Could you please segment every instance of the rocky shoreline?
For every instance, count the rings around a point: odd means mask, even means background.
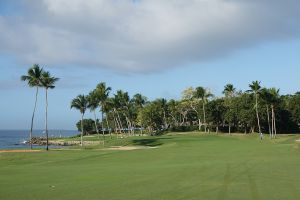
[[[49,138],[48,143],[49,145],[62,146],[71,146],[80,145],[80,141],[68,141],[63,139]],[[32,143],[33,144],[42,146],[46,145],[46,138],[42,137],[33,137],[31,141]],[[95,145],[99,144],[99,141],[84,141],[84,144],[89,145]]]

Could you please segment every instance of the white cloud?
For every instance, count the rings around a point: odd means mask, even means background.
[[[124,72],[139,72],[163,70],[169,68],[183,66],[187,64],[213,60],[233,52],[237,50],[265,42],[292,38],[300,36],[300,2],[296,0],[172,0],[165,1],[157,0],[88,0],[45,0],[41,1],[29,0],[24,0],[19,11],[8,15],[0,16],[0,51],[13,53],[30,63],[40,63],[66,65],[73,64],[86,67],[93,66],[111,69]]]

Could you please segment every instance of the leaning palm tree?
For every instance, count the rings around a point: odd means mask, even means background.
[[[40,85],[41,85],[41,77],[43,70],[38,64],[35,64],[28,70],[27,75],[20,76],[22,81],[27,81],[27,83],[29,86],[30,87],[36,87],[35,100],[33,112],[31,122],[31,126],[30,130],[29,139],[30,149],[32,149],[32,139],[33,123],[36,109],[38,93]]]
[[[233,88],[235,87],[231,84],[227,84],[227,86],[226,84],[223,91],[223,95],[224,93],[227,100],[228,99],[229,112],[230,111],[231,111],[232,104],[231,106],[232,99],[234,96],[236,92],[236,88]],[[230,122],[231,120],[228,121],[229,127],[229,136],[231,133],[231,122]]]
[[[261,91],[261,89],[260,82],[258,81],[253,81],[252,84],[249,84],[250,90],[248,90],[248,91],[253,93],[255,97],[255,108],[257,120],[259,135],[260,133],[262,137],[262,135],[260,123],[260,121],[258,109],[259,109],[258,106],[258,98]]]
[[[208,100],[208,98],[213,97],[213,96],[209,91],[209,90],[202,87],[197,87],[195,90],[194,97],[202,100],[203,117],[203,120],[205,128],[205,132],[207,132],[206,113],[205,106]]]
[[[49,146],[48,127],[48,89],[54,89],[55,87],[55,83],[60,79],[55,77],[53,77],[48,71],[46,72],[42,72],[41,82],[41,86],[44,88],[45,88],[46,99],[45,114],[45,124],[46,142],[46,149],[48,152]]]
[[[88,102],[86,96],[82,95],[78,95],[75,99],[72,100],[71,105],[71,109],[74,108],[80,111],[81,115],[81,146],[83,146],[83,135],[84,131],[83,122],[83,118],[87,108]]]

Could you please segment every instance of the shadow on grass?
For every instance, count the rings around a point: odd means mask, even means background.
[[[133,145],[139,145],[152,147],[159,146],[163,144],[165,144],[160,140],[168,139],[172,139],[170,138],[150,138],[146,139],[136,139],[132,141],[133,143]]]

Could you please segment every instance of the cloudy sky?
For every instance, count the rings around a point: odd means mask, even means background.
[[[118,0],[0,0],[0,129],[25,129],[29,127],[34,98],[34,90],[27,88],[25,83],[20,82],[20,78],[33,63],[38,63],[60,79],[56,89],[50,92],[50,105],[49,122],[52,129],[73,129],[80,113],[70,110],[70,101],[79,94],[86,94],[100,82],[106,82],[113,90],[122,89],[132,94],[140,92],[152,99],[160,97],[168,98],[180,98],[181,91],[189,86],[200,86],[209,87],[218,97],[226,83],[233,83],[237,88],[245,90],[251,80],[260,80],[265,87],[279,87],[282,94],[293,93],[300,90],[300,62],[299,58],[300,46],[300,1],[295,0]],[[36,124],[36,128],[42,128],[44,123],[44,93],[40,93]]]

